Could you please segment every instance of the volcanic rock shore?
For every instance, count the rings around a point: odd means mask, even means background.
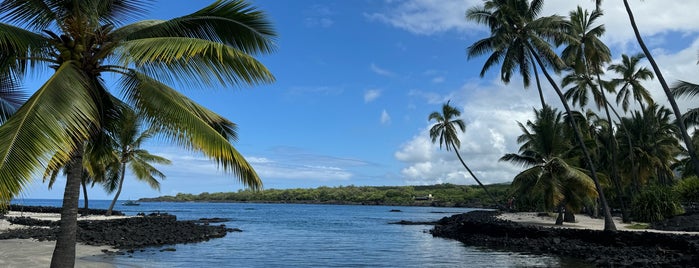
[[[90,245],[106,245],[121,249],[130,249],[184,243],[190,243],[206,241],[213,238],[219,238],[225,236],[228,232],[239,231],[238,229],[231,229],[222,224],[216,225],[209,224],[208,220],[186,221],[178,221],[175,215],[156,213],[125,218],[101,220],[78,220],[77,241]],[[41,220],[25,217],[9,217],[4,218],[13,224],[28,226],[28,228],[14,229],[0,233],[0,239],[12,239],[16,238],[23,239],[33,238],[41,241],[48,240],[55,240],[59,229],[57,221]]]
[[[687,235],[637,231],[605,231],[578,229],[555,228],[526,225],[496,218],[500,212],[492,211],[474,211],[468,213],[446,217],[438,221],[431,232],[434,236],[459,240],[468,245],[485,247],[500,250],[552,255],[575,258],[590,264],[603,267],[631,266],[636,267],[695,267],[699,262],[699,235]]]

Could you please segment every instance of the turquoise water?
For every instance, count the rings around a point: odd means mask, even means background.
[[[226,237],[199,243],[147,248],[123,255],[99,257],[101,261],[112,263],[118,267],[558,267],[570,264],[556,257],[495,251],[465,246],[457,241],[432,237],[428,232],[431,226],[419,225],[410,226],[389,224],[400,220],[419,221],[430,221],[454,214],[466,212],[472,210],[461,208],[408,207],[328,205],[229,203],[167,203],[156,202],[127,207],[119,205],[115,208],[128,214],[162,212],[176,215],[180,220],[218,217],[231,219],[226,225],[232,228],[241,228],[243,232],[229,233]],[[60,200],[16,200],[14,204],[60,206]],[[105,200],[90,201],[91,208],[106,208],[110,202]],[[160,251],[165,248],[174,248],[175,251]],[[396,209],[402,212],[389,212]]]

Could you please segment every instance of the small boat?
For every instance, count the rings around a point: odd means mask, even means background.
[[[126,200],[128,201],[122,203],[122,205],[127,206],[136,206],[141,205],[136,201],[130,200]]]

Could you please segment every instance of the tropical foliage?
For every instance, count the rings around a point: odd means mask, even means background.
[[[694,149],[699,145],[699,111],[695,105],[684,114],[678,112],[675,96],[695,97],[699,92],[696,82],[677,81],[670,90],[649,50],[644,44],[627,0],[623,1],[633,29],[643,53],[618,55],[620,62],[611,62],[614,56],[602,40],[606,28],[599,22],[604,13],[597,0],[597,8],[591,11],[578,7],[571,11],[568,17],[542,14],[543,0],[484,0],[482,4],[468,8],[465,19],[487,26],[490,35],[468,46],[468,57],[487,56],[480,75],[500,64],[500,79],[507,84],[516,71],[522,78],[525,87],[529,85],[531,71],[537,76],[539,70],[560,98],[566,113],[563,117],[542,102],[542,109],[535,111],[535,120],[520,125],[523,134],[517,139],[521,146],[518,153],[507,154],[500,159],[522,167],[523,171],[513,178],[512,191],[518,195],[518,203],[530,208],[553,211],[561,209],[572,202],[574,194],[565,192],[568,177],[590,178],[595,187],[581,196],[594,197],[597,193],[601,211],[605,217],[605,229],[614,230],[605,195],[613,197],[608,204],[622,210],[625,221],[630,220],[626,208],[631,206],[632,199],[635,220],[656,220],[676,214],[675,203],[667,201],[673,195],[682,193],[683,199],[688,199],[694,189],[691,177],[699,173]],[[664,91],[670,104],[667,108],[657,104],[650,92],[659,89]],[[662,213],[644,206],[657,206],[661,203],[668,204]],[[559,82],[550,73],[563,73]],[[653,87],[650,81],[655,78],[660,84]],[[665,191],[656,195],[650,194],[655,190]],[[573,110],[569,104],[576,105],[580,110]],[[587,199],[587,205],[597,203]]]
[[[51,267],[73,267],[75,258],[75,236],[79,187],[84,169],[83,160],[89,150],[108,148],[101,143],[105,134],[113,131],[121,101],[130,106],[145,118],[146,122],[160,126],[160,135],[186,149],[199,152],[208,157],[246,186],[259,189],[262,183],[254,170],[231,143],[236,140],[236,124],[195,103],[173,87],[231,87],[273,82],[275,77],[253,55],[273,52],[275,33],[265,14],[241,0],[219,0],[191,14],[168,20],[148,20],[132,22],[145,13],[149,0],[88,0],[82,1],[48,0],[41,1],[5,0],[0,3],[0,79],[3,93],[11,92],[30,73],[52,71],[50,76],[0,128],[0,200],[8,200],[21,191],[38,171],[68,167],[60,229]],[[103,78],[106,73],[120,78],[116,88],[111,88]],[[3,108],[3,117],[12,110]]]
[[[508,161],[527,168],[517,175],[512,182],[512,190],[515,196],[531,199],[541,200],[542,210],[559,210],[561,221],[557,222],[561,225],[564,210],[571,212],[580,212],[584,205],[593,203],[598,194],[591,178],[581,169],[570,164],[576,162],[575,156],[570,154],[572,145],[565,135],[565,125],[562,118],[562,114],[545,105],[541,110],[535,112],[535,120],[526,122],[526,126],[519,123],[520,128],[524,133],[517,139],[521,146],[518,154],[507,154],[501,158],[501,161]]]
[[[437,185],[411,186],[355,186],[321,187],[309,189],[267,189],[260,191],[247,189],[234,192],[225,192],[192,194],[180,193],[173,196],[162,196],[154,198],[143,198],[138,201],[181,202],[204,201],[223,202],[259,202],[292,203],[335,204],[389,205],[396,205],[407,206],[411,205],[428,206],[446,206],[479,207],[491,208],[496,206],[480,186],[474,186],[447,184],[439,184]],[[510,186],[506,184],[493,184],[484,186],[495,196],[497,200],[506,200],[510,192]],[[421,201],[419,197],[425,197],[430,195],[434,198]]]

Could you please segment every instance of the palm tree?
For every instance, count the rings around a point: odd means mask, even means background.
[[[107,173],[103,182],[105,190],[110,193],[117,191],[105,215],[110,216],[115,205],[122,191],[127,166],[139,181],[148,183],[151,188],[158,190],[160,189],[160,184],[156,178],[164,179],[166,176],[150,163],[161,164],[171,164],[170,160],[159,156],[150,154],[147,150],[141,149],[142,143],[149,139],[158,131],[155,127],[141,132],[142,122],[132,109],[123,109],[122,114],[121,125],[115,133],[111,133],[115,148],[112,155],[112,161],[108,163]]]
[[[525,88],[530,86],[530,71],[533,70],[542,107],[546,105],[540,82],[536,63],[534,59],[535,55],[543,56],[549,65],[563,68],[563,63],[556,57],[554,52],[547,46],[539,46],[546,42],[546,38],[553,36],[552,30],[563,27],[564,22],[560,16],[538,17],[543,5],[543,1],[535,0],[530,4],[526,1],[493,0],[485,2],[483,7],[473,7],[467,10],[466,19],[488,25],[491,31],[491,36],[477,41],[467,48],[469,59],[489,53],[491,54],[486,61],[480,73],[481,78],[491,68],[502,62],[500,73],[501,81],[509,83],[513,73],[517,69],[522,78]],[[537,51],[530,51],[533,43]]]
[[[236,86],[242,84],[272,83],[274,76],[251,55],[273,52],[275,33],[265,14],[243,1],[220,0],[192,14],[168,20],[149,20],[126,24],[130,20],[143,14],[148,1],[128,0],[86,0],[82,1],[48,0],[41,1],[5,0],[0,3],[0,47],[13,49],[7,59],[0,62],[0,74],[19,80],[24,72],[54,69],[51,76],[0,128],[0,191],[4,197],[15,195],[25,186],[36,171],[64,164],[68,165],[60,227],[51,267],[73,267],[75,258],[75,243],[78,197],[83,168],[83,153],[87,141],[103,132],[116,105],[112,100],[116,94],[110,90],[101,75],[107,73],[120,77],[120,96],[149,121],[162,127],[162,135],[187,149],[203,153],[245,185],[255,189],[261,188],[261,181],[255,171],[231,143],[236,139],[235,124],[194,102],[167,84],[175,84],[186,87]],[[60,161],[48,162],[56,154]]]
[[[647,184],[653,177],[659,184],[669,184],[674,176],[672,169],[672,165],[676,162],[675,156],[682,150],[677,139],[677,128],[672,122],[672,113],[666,108],[654,104],[646,107],[646,110],[634,112],[631,118],[624,118],[623,120],[627,127],[630,133],[622,133],[627,130],[622,129],[620,135],[631,135],[634,142],[631,147],[632,151],[627,151],[628,146],[621,146],[621,155],[629,155],[633,154],[638,164],[638,171],[641,185]],[[629,165],[622,165],[622,167],[632,167]],[[625,142],[624,138],[619,141]]]
[[[664,92],[667,97],[673,112],[676,118],[682,118],[682,114],[671,91],[671,90],[664,78],[660,69],[649,50],[645,44],[635,21],[635,18],[628,2],[628,0],[624,0],[623,2],[636,38],[644,54],[650,63],[658,80],[659,81]],[[695,173],[699,174],[699,160],[691,138],[683,121],[684,120],[675,120],[682,138],[693,165]]]
[[[554,72],[563,66],[562,61],[553,50],[549,41],[560,43],[571,38],[563,32],[569,25],[559,16],[553,16],[538,18],[531,15],[537,15],[541,8],[543,0],[534,0],[530,5],[528,0],[487,0],[482,7],[470,8],[467,12],[467,18],[489,26],[491,33],[490,37],[476,42],[469,50],[474,50],[474,55],[480,55],[489,47],[501,55],[512,53],[510,46],[522,46],[522,50],[530,54],[560,99],[569,117],[575,136],[583,152],[603,208],[605,221],[605,230],[616,230],[606,199],[598,179],[594,165],[579,129],[572,116],[572,112],[561,90],[548,72],[546,67],[553,67]],[[493,54],[486,62],[486,66],[491,62],[497,62],[501,56]]]
[[[524,134],[518,137],[518,141],[521,145],[518,154],[506,154],[499,161],[507,161],[528,168],[515,176],[512,186],[517,196],[530,196],[535,195],[542,196],[544,208],[548,210],[556,208],[560,214],[555,224],[559,225],[563,223],[564,206],[567,212],[579,211],[586,201],[594,200],[597,196],[593,181],[583,170],[574,166],[571,161],[576,161],[571,153],[572,145],[565,132],[565,126],[562,120],[562,114],[546,106],[539,111],[535,110],[535,122],[528,121],[526,125],[518,123]]]
[[[699,85],[685,81],[678,81],[673,85],[672,90],[674,95],[680,97],[694,97],[699,95]],[[689,109],[682,117],[681,119],[687,127],[694,127],[699,126],[699,107],[695,107]],[[683,153],[687,157],[680,160],[682,168],[682,177],[688,177],[694,175],[699,175],[693,167],[691,159],[687,153],[683,151]],[[692,139],[696,149],[699,144],[699,130],[695,129],[692,138]]]
[[[607,140],[608,147],[611,154],[610,172],[615,188],[622,194],[617,165],[617,146],[614,134],[609,102],[606,96],[606,87],[601,79],[602,65],[611,61],[611,53],[608,47],[599,39],[605,32],[605,25],[595,25],[597,19],[601,18],[603,13],[599,8],[589,12],[578,5],[576,10],[570,12],[570,26],[566,32],[573,38],[568,40],[567,45],[562,52],[562,57],[573,70],[573,76],[587,79],[580,79],[583,83],[578,85],[567,92],[566,97],[572,92],[580,92],[575,97],[581,94],[586,95],[577,97],[580,102],[581,107],[585,105],[587,91],[592,92],[597,108],[604,108],[605,113],[609,128]],[[627,212],[623,194],[617,195],[622,212],[624,222],[630,222],[630,216]],[[566,86],[569,75],[563,79],[562,86]],[[597,81],[596,86],[592,81],[591,76],[596,76]],[[576,99],[572,99],[574,104]]]
[[[615,88],[620,86],[616,100],[617,104],[621,104],[624,112],[628,111],[630,97],[633,96],[633,99],[637,101],[642,111],[645,109],[644,102],[648,104],[654,104],[653,100],[648,90],[642,85],[642,81],[655,78],[654,77],[653,73],[645,67],[639,67],[638,65],[641,59],[646,57],[642,54],[637,54],[630,57],[626,54],[622,54],[622,62],[619,64],[613,64],[608,67],[608,70],[612,70],[622,77],[612,79],[609,84]]]
[[[456,119],[462,114],[457,108],[450,106],[449,101],[442,106],[442,114],[437,111],[430,114],[428,118],[429,121],[437,121],[430,129],[429,134],[433,144],[439,140],[440,150],[444,144],[447,151],[453,149],[461,163],[473,178],[491,199],[496,206],[500,207],[499,203],[475,175],[463,160],[459,153],[460,143],[456,127],[458,127],[461,132],[465,132],[465,124],[462,119]]]

